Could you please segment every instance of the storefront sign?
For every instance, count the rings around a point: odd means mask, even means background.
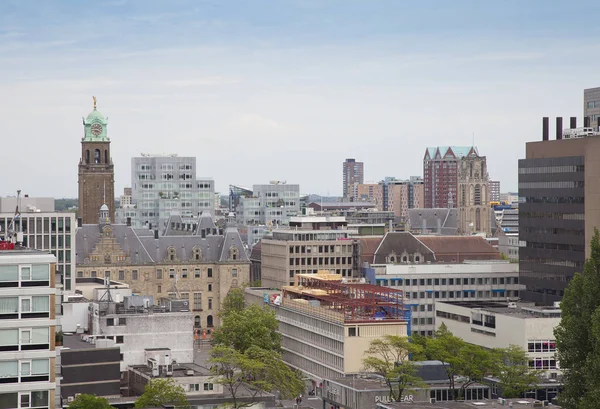
[[[383,396],[375,396],[375,403],[390,403],[395,402],[395,399],[387,395]],[[413,402],[414,398],[413,395],[402,395],[400,401],[403,402]]]

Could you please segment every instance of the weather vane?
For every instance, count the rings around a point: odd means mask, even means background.
[[[91,97],[93,98],[94,105],[94,109],[96,109],[96,106],[97,100],[95,96]]]

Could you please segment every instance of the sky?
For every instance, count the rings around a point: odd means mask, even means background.
[[[600,86],[600,28],[596,20],[600,13],[600,1],[507,0],[503,1],[301,0],[160,1],[156,0],[66,1],[1,0],[0,7],[0,156],[5,173],[0,180],[0,195],[15,195],[18,188],[32,196],[77,197],[77,167],[81,154],[82,120],[93,108],[92,95],[98,98],[98,110],[108,117],[117,197],[131,182],[130,159],[142,153],[170,153],[197,157],[197,175],[214,177],[216,190],[226,194],[229,184],[249,186],[279,179],[300,184],[302,192],[341,196],[343,159],[354,158],[365,163],[365,181],[378,181],[389,175],[401,179],[422,174],[422,160],[427,146],[475,144],[487,159],[490,178],[501,182],[501,191],[517,191],[517,160],[525,156],[525,142],[541,140],[541,117],[576,116],[582,124],[584,88]]]

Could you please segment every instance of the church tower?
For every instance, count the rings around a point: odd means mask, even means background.
[[[458,229],[460,234],[470,235],[477,233],[484,233],[488,238],[491,234],[491,228],[490,224],[491,210],[489,201],[488,188],[489,177],[487,172],[486,157],[479,155],[475,147],[472,147],[467,155],[463,157],[459,163],[458,172],[458,206],[459,218]]]
[[[110,140],[107,136],[107,119],[96,109],[96,99],[94,96],[94,109],[87,117],[83,119],[84,133],[81,143],[82,150],[78,175],[78,198],[79,204],[78,217],[82,218],[83,224],[97,224],[102,206],[107,205],[109,209],[108,214],[111,220],[114,220],[114,168],[110,153]]]

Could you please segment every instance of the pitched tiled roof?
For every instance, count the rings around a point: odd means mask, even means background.
[[[435,254],[414,236],[410,233],[406,232],[388,232],[383,239],[375,252],[374,259],[374,264],[384,264],[388,263],[388,258],[391,254],[395,254],[395,261],[401,261],[398,259],[403,253],[407,253],[411,256],[418,253],[423,257],[424,261],[435,262]]]
[[[383,237],[358,237],[360,253],[360,259],[361,265],[366,262],[370,264],[374,263],[374,258],[375,252],[383,239]]]
[[[417,239],[433,251],[438,262],[460,262],[464,260],[487,260],[500,259],[500,255],[498,251],[491,246],[483,237],[479,236],[417,236]]]

